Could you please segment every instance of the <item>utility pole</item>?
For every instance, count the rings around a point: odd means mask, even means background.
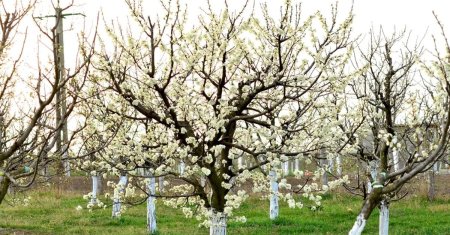
[[[56,18],[56,25],[54,35],[53,47],[55,70],[55,77],[59,82],[59,89],[56,95],[56,123],[57,127],[56,134],[56,152],[61,155],[61,163],[60,168],[66,176],[70,176],[71,172],[70,163],[68,157],[68,127],[67,122],[68,118],[67,113],[66,89],[65,87],[66,79],[64,57],[64,35],[63,20],[65,16],[80,15],[85,16],[80,13],[75,13],[63,14],[63,10],[60,6],[58,0],[58,4],[55,10],[55,15],[49,15],[41,17],[35,17],[40,19],[53,17]]]
[[[66,111],[67,110],[66,103],[66,91],[64,83],[65,77],[64,50],[63,23],[63,17],[62,10],[59,6],[55,9],[56,21],[55,48],[54,48],[56,55],[56,65],[55,72],[57,77],[60,83],[60,88],[56,96],[56,117],[57,125],[62,122],[61,129],[58,130],[57,135],[57,152],[62,154],[62,161],[64,172],[66,176],[70,176],[70,164],[68,160],[68,153],[67,155],[68,147],[68,133]]]

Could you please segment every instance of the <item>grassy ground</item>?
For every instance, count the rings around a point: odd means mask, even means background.
[[[111,219],[111,208],[96,210],[89,212],[87,210],[75,211],[76,206],[87,204],[79,195],[61,195],[57,198],[48,192],[36,192],[31,194],[32,200],[30,206],[17,205],[13,207],[5,204],[0,206],[0,227],[7,230],[0,230],[0,234],[7,234],[19,231],[26,234],[146,234],[145,204],[131,208],[118,220]],[[236,214],[247,216],[247,223],[229,223],[228,234],[252,234],[346,234],[353,223],[361,203],[360,199],[354,199],[346,197],[328,196],[323,202],[324,206],[323,210],[318,212],[312,212],[306,209],[289,209],[286,204],[281,204],[280,217],[273,222],[268,219],[268,202],[254,198],[246,202]],[[391,204],[391,215],[390,234],[450,234],[450,200],[438,200],[431,203],[423,199],[417,198]],[[208,230],[204,228],[198,228],[196,219],[187,219],[177,210],[171,209],[159,203],[157,204],[158,224],[160,234],[208,234]],[[378,234],[378,211],[374,211],[366,227],[365,234]]]

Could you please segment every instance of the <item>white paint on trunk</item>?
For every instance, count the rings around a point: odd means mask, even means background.
[[[370,181],[368,181],[367,184],[367,193],[370,193],[372,190],[372,185]]]
[[[375,182],[377,178],[377,175],[378,161],[374,160],[369,162],[369,169],[371,177],[373,182]],[[368,186],[368,192],[369,194],[372,190],[372,183],[369,179]]]
[[[238,160],[238,169],[243,169],[243,157],[239,157]]]
[[[439,170],[440,166],[439,162],[435,162],[433,166],[434,173],[435,171],[436,173],[439,172],[440,168]]]
[[[329,171],[332,172],[334,168],[334,158],[330,155],[327,160],[328,160],[328,163]]]
[[[123,193],[127,183],[127,176],[120,176],[119,183],[118,182],[120,188],[116,188],[114,191],[113,205],[112,212],[112,217],[120,217],[121,203],[121,202],[119,194],[122,193]]]
[[[322,185],[328,185],[328,174],[327,170],[328,162],[326,159],[322,159],[321,162],[322,167],[324,170],[322,177]]]
[[[289,161],[285,161],[283,164],[283,175],[286,176],[289,174]]]
[[[213,211],[211,215],[210,222],[210,235],[226,235],[227,233],[227,218],[225,214],[224,213],[216,212]]]
[[[342,157],[338,156],[336,158],[336,167],[337,175],[340,176],[342,175],[342,167],[341,158]]]
[[[380,204],[379,226],[379,235],[388,235],[389,227],[389,205],[387,201],[386,200],[382,200]]]
[[[279,213],[278,196],[278,188],[277,175],[276,171],[272,170],[269,173],[270,182],[271,186],[270,208],[270,219],[274,219],[278,217]]]
[[[364,229],[366,222],[366,221],[361,213],[357,218],[352,228],[349,232],[348,234],[351,235],[360,235]]]
[[[399,161],[398,151],[396,150],[394,150],[393,153],[393,159],[394,171],[398,171],[400,169],[399,164],[400,164]]]
[[[149,233],[152,234],[156,232],[157,230],[156,215],[155,196],[154,198],[155,192],[155,178],[151,177],[147,187],[148,187],[148,190],[149,196],[147,199],[147,228]]]
[[[300,169],[300,162],[298,158],[295,158],[294,163],[294,171],[299,171]]]
[[[179,164],[179,172],[181,175],[184,174],[185,168],[185,164],[182,160]]]
[[[96,205],[98,203],[97,199],[98,191],[98,181],[99,183],[98,177],[97,175],[93,175],[91,176],[92,180],[92,188],[91,203],[92,205]]]

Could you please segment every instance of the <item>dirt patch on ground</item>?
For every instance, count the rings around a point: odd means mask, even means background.
[[[92,184],[91,178],[86,176],[73,176],[66,178],[67,177],[56,178],[52,179],[49,183],[36,185],[36,188],[44,189],[49,187],[62,192],[71,192],[75,194],[86,194],[91,190]],[[428,179],[427,174],[422,174],[415,178],[403,187],[402,191],[407,193],[407,197],[415,196],[425,197],[427,196],[428,188]],[[438,174],[435,176],[436,194],[437,198],[450,198],[450,174]],[[110,178],[101,180],[100,189],[100,194],[110,190],[107,186],[107,181],[117,181],[118,179],[112,177]],[[183,181],[166,177],[165,180],[170,184],[165,188],[169,188],[178,185],[183,184]],[[251,192],[253,184],[250,180],[239,187],[233,190],[245,189],[247,192]],[[293,177],[287,177],[287,181],[294,186],[304,183],[304,180],[300,180]],[[354,185],[356,181],[354,177],[350,177],[351,185]],[[349,193],[343,188],[337,191],[344,194]]]
[[[11,229],[6,229],[0,228],[0,235],[27,235],[36,234],[38,233],[34,233],[27,231],[23,230]]]

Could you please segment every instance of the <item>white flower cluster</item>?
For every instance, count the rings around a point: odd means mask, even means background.
[[[239,208],[244,201],[248,198],[248,194],[243,190],[239,190],[236,195],[228,194],[225,196],[226,202],[224,213],[229,217],[231,217],[233,214],[233,209],[235,209]]]

